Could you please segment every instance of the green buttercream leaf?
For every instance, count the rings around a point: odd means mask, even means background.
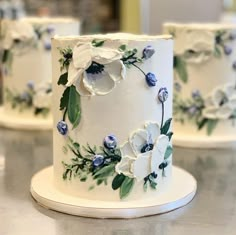
[[[62,74],[59,79],[57,83],[59,85],[66,85],[68,81],[68,73],[67,72],[63,74]]]
[[[70,87],[67,87],[64,91],[64,92],[60,100],[60,110],[62,110],[68,106],[69,98]]]
[[[112,189],[114,190],[118,190],[116,189],[120,188],[126,177],[126,176],[122,174],[117,174],[119,175],[116,175],[112,182]]]
[[[166,134],[169,138],[169,141],[172,139],[173,133],[174,132],[169,132]]]
[[[103,179],[107,178],[107,177],[112,175],[115,171],[115,165],[113,164],[106,166],[102,168],[95,173],[93,177],[95,179]]]
[[[207,134],[210,135],[211,135],[216,126],[218,122],[219,121],[215,119],[213,120],[209,119],[207,122]]]
[[[104,43],[106,41],[102,40],[97,40],[95,39],[92,41],[92,45],[95,47],[101,47]]]
[[[4,50],[3,53],[2,59],[2,63],[6,63],[7,62],[10,55],[10,50]]]
[[[164,157],[165,160],[169,158],[172,154],[173,150],[172,146],[169,145],[166,150]]]
[[[76,128],[78,125],[80,121],[81,115],[80,99],[80,95],[79,94],[76,90],[75,86],[73,84],[70,88],[69,94],[68,109],[68,116],[69,120],[73,126],[73,128]]]
[[[198,130],[201,130],[207,123],[209,119],[205,118],[201,120],[198,124]]]
[[[162,128],[161,129],[161,134],[167,135],[168,132],[171,124],[172,118],[169,118],[164,124]]]
[[[121,45],[119,48],[120,51],[125,51],[127,47],[126,45]]]
[[[132,178],[130,178],[126,176],[126,177],[120,188],[120,198],[123,199],[128,196],[128,195],[132,189],[134,185],[134,179]]]
[[[222,54],[220,49],[216,44],[214,52],[214,56],[219,58],[223,55]]]
[[[152,189],[156,189],[157,183],[153,181],[152,182],[151,180],[150,185]]]
[[[174,67],[179,77],[182,81],[182,82],[187,83],[188,79],[188,77],[186,65],[185,61],[180,57],[179,56],[175,56],[174,59]]]

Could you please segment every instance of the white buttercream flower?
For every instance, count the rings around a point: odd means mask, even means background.
[[[91,43],[78,43],[73,49],[73,55],[72,60],[69,66],[68,73],[68,82],[65,86],[70,86],[74,84],[81,95],[104,95],[109,93],[115,87],[117,82],[118,82],[125,77],[125,66],[121,60],[122,56],[121,52],[117,50],[104,47],[93,47]]]
[[[5,33],[3,43],[3,47],[6,51],[7,50],[13,49],[13,51],[19,50],[19,51],[34,45],[34,44],[36,40],[36,35],[32,26],[32,25],[24,21],[18,20],[17,21],[13,21],[8,24]]]
[[[201,63],[208,60],[212,55],[215,49],[215,36],[214,32],[213,32],[200,29],[198,30],[188,31],[179,35],[178,36],[178,40],[176,40],[176,53],[179,55],[184,55],[185,60],[192,63]]]
[[[119,174],[123,174],[127,176],[132,178],[136,178],[138,181],[142,180],[147,176],[153,172],[157,172],[160,164],[164,161],[164,157],[167,147],[169,143],[169,138],[165,135],[160,135],[160,128],[158,124],[153,122],[149,122],[145,124],[145,129],[139,129],[130,135],[128,142],[124,143],[120,148],[122,157],[121,161],[116,165],[116,172]]]
[[[33,103],[34,107],[39,108],[51,108],[52,102],[52,95],[51,84],[49,83],[42,83],[35,89],[35,93],[33,97]]]
[[[215,89],[205,100],[205,107],[203,110],[203,115],[205,118],[214,119],[227,119],[233,114],[236,109],[236,90],[234,86],[229,84],[224,87]]]

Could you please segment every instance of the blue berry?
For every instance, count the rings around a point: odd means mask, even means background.
[[[151,87],[156,86],[157,80],[155,74],[151,73],[147,73],[146,76],[146,81],[148,86]]]
[[[101,155],[94,155],[93,162],[93,166],[95,167],[99,167],[103,165],[104,163],[104,157]]]
[[[163,87],[162,89],[161,87],[158,93],[158,97],[159,101],[163,103],[164,102],[168,99],[168,91],[166,87]]]
[[[57,125],[57,128],[60,134],[65,135],[67,134],[68,130],[68,126],[66,122],[64,121],[59,121]]]
[[[115,136],[116,135],[109,135],[105,137],[103,142],[104,146],[108,149],[112,149],[116,148],[117,144],[117,140]]]
[[[233,51],[232,48],[227,45],[224,45],[224,51],[225,55],[231,55]]]

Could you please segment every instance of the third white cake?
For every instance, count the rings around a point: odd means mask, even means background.
[[[235,123],[236,115],[236,25],[214,24],[182,24],[168,23],[164,25],[164,32],[172,34],[175,42],[174,51],[174,65],[175,73],[174,96],[174,130],[176,135],[187,141],[192,137],[199,141],[204,140],[212,141],[220,143],[222,141],[236,141],[236,127]]]

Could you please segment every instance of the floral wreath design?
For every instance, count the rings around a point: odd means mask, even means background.
[[[81,117],[80,96],[84,96],[105,95],[111,92],[119,81],[125,79],[126,73],[126,68],[134,67],[140,71],[144,76],[146,84],[150,88],[156,86],[157,80],[155,75],[151,72],[145,73],[139,66],[148,59],[152,57],[155,51],[150,45],[144,48],[141,59],[137,55],[137,49],[128,49],[126,45],[121,45],[118,50],[107,48],[103,46],[105,41],[98,40],[94,40],[90,43],[82,44],[78,43],[73,49],[69,48],[59,49],[62,56],[59,61],[61,66],[61,71],[67,71],[61,75],[58,81],[58,85],[63,85],[65,89],[60,101],[60,109],[63,114],[62,120],[58,122],[57,127],[59,133],[66,137],[66,144],[63,148],[64,153],[72,152],[74,156],[70,161],[70,163],[62,162],[64,167],[63,180],[79,179],[82,183],[86,181],[88,177],[92,177],[94,184],[89,187],[89,191],[102,184],[107,185],[108,177],[113,177],[111,188],[114,190],[119,190],[120,199],[127,197],[131,191],[136,181],[143,181],[144,192],[149,187],[154,190],[158,189],[156,180],[161,172],[162,177],[165,177],[165,170],[169,163],[169,159],[172,154],[172,147],[170,142],[173,134],[170,129],[172,119],[169,119],[164,122],[164,104],[168,97],[168,92],[165,87],[160,88],[157,96],[159,101],[162,106],[162,116],[161,125],[155,122],[146,122],[143,127],[131,133],[129,137],[125,143],[118,145],[118,139],[114,134],[106,135],[101,146],[83,145],[74,141],[68,134],[69,129],[66,121],[67,117],[72,126],[72,129],[78,127]],[[102,78],[106,81],[101,82]]]
[[[220,30],[215,32],[214,39],[214,46],[212,51],[207,50],[197,50],[197,48],[193,48],[187,51],[182,55],[174,55],[174,67],[177,77],[180,82],[175,82],[174,97],[174,112],[175,120],[183,124],[187,121],[192,121],[197,127],[199,131],[205,127],[208,135],[212,134],[217,125],[220,120],[234,120],[236,117],[236,84],[227,84],[216,88],[205,97],[202,96],[199,90],[193,90],[191,98],[185,99],[180,99],[181,83],[186,84],[188,81],[187,63],[201,63],[208,60],[213,56],[220,59],[224,55],[229,56],[234,52],[230,44],[236,40],[236,31],[230,31]],[[232,69],[236,71],[236,60],[232,65]],[[171,28],[170,33],[175,37],[175,30]]]
[[[51,107],[52,92],[52,88],[50,83],[46,83],[40,84],[37,86],[35,86],[34,81],[29,81],[27,84],[26,88],[22,93],[18,94],[18,93],[7,88],[6,89],[5,91],[6,101],[10,103],[13,109],[17,109],[21,112],[22,112],[27,109],[31,109],[33,108],[34,115],[41,115],[45,117],[49,114]]]

